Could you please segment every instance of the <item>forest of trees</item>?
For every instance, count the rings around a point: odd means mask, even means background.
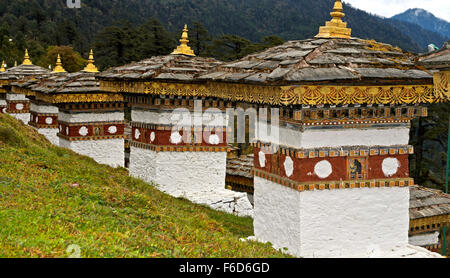
[[[288,39],[303,39],[314,36],[318,32],[318,27],[328,20],[333,1],[329,0],[226,0],[108,0],[102,1],[82,0],[82,9],[67,9],[65,0],[0,0],[0,60],[4,60],[9,67],[22,61],[24,50],[28,47],[33,63],[47,68],[55,63],[57,54],[61,53],[65,69],[71,72],[82,70],[91,47],[95,52],[96,64],[101,70],[148,58],[152,56],[169,54],[178,43],[184,23],[189,24],[190,44],[198,56],[207,56],[226,61],[237,59],[266,48],[281,44]],[[450,113],[450,104],[440,104],[430,108],[430,117],[414,120],[411,132],[416,153],[411,159],[411,174],[418,184],[443,189],[445,181],[445,166],[448,122]],[[437,45],[441,45],[445,39],[436,34],[419,29],[413,25],[380,18],[346,6],[345,11],[347,15],[345,19],[353,30],[353,35],[393,44],[410,51],[423,51],[427,42],[433,42]]]

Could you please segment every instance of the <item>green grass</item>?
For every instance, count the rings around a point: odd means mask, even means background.
[[[220,257],[283,257],[284,255],[272,249],[271,246],[253,242],[242,242],[238,239],[253,235],[252,219],[248,218],[240,218],[193,204],[186,200],[173,198],[158,191],[154,187],[134,178],[129,177],[127,169],[115,169],[95,163],[92,159],[80,156],[70,151],[53,146],[30,127],[26,126],[9,116],[0,114],[0,257],[68,257],[67,247],[74,244],[80,247],[82,257]]]

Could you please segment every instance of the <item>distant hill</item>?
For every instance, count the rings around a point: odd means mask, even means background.
[[[185,22],[190,25],[197,21],[206,27],[212,35],[233,34],[255,41],[270,35],[277,35],[287,40],[309,38],[317,34],[319,26],[323,25],[329,19],[334,0],[173,0],[81,0],[82,5],[81,9],[68,9],[65,0],[0,0],[0,26],[9,27],[9,34],[19,34],[16,43],[28,38],[48,45],[69,44],[82,53],[88,51],[96,34],[102,29],[119,21],[128,21],[132,24],[141,24],[153,17],[159,19],[169,31],[178,35]],[[390,20],[373,15],[344,4],[346,16],[344,19],[353,30],[352,35],[364,39],[373,39],[400,47],[405,50],[416,52],[426,51],[428,42],[442,41],[441,37],[409,24],[407,28],[400,28]]]
[[[433,15],[433,14],[423,9],[419,9],[409,9],[403,13],[397,15],[391,18],[397,20],[416,24],[427,30],[435,32],[446,38],[448,40],[450,40],[450,23]]]

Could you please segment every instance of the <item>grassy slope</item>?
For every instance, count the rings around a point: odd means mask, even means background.
[[[96,163],[91,159],[77,155],[70,151],[52,146],[41,136],[9,116],[0,114],[0,257],[68,257],[66,250],[69,245],[76,244],[81,246],[81,257],[283,257],[268,245],[242,242],[239,239],[253,234],[252,220],[248,218],[240,218],[193,204],[185,200],[176,199],[162,193],[142,181],[128,177],[128,172],[124,169],[113,169]]]

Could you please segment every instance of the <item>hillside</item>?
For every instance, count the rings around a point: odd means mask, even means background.
[[[409,9],[403,13],[397,15],[391,18],[398,20],[411,23],[416,24],[427,30],[438,33],[439,34],[448,40],[450,39],[450,23],[442,19],[438,18],[431,13],[425,10],[421,9]]]
[[[169,31],[178,34],[184,23],[191,25],[197,21],[206,27],[212,35],[233,34],[244,37],[253,41],[258,41],[268,35],[277,35],[287,40],[308,38],[317,34],[318,27],[331,18],[329,14],[333,4],[332,0],[172,0],[107,0],[103,1],[89,0],[82,0],[82,9],[67,9],[65,0],[0,0],[0,24],[10,26],[9,34],[24,34],[14,39],[20,43],[25,39],[30,39],[43,42],[50,45],[73,45],[76,50],[82,53],[86,53],[91,45],[96,34],[102,29],[113,24],[118,21],[128,21],[132,24],[142,24],[152,17],[158,18]],[[425,51],[427,46],[415,42],[426,35],[419,29],[406,35],[387,20],[353,8],[345,4],[346,21],[353,30],[353,35],[365,39],[371,39],[396,45],[406,50],[418,52]]]
[[[252,222],[250,218],[240,218],[193,204],[185,200],[173,198],[158,191],[144,182],[129,177],[126,169],[114,169],[97,164],[91,159],[77,155],[67,150],[52,146],[31,128],[26,126],[9,116],[0,113],[0,257],[66,257],[70,255],[66,251],[69,246],[74,244],[80,247],[82,257],[283,257],[268,245],[242,242],[238,239],[253,235]]]

